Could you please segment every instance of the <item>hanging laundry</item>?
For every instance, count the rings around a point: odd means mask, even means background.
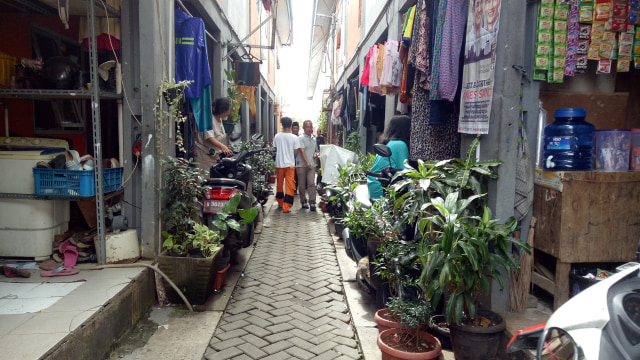
[[[238,84],[248,86],[258,86],[260,83],[260,75],[259,62],[235,62],[235,71],[237,75],[237,80]]]
[[[374,45],[372,48],[373,51],[370,60],[370,64],[369,87],[369,91],[380,94],[381,90],[379,82],[378,67],[378,62],[380,49],[379,49],[378,45]]]
[[[206,93],[203,89],[211,86],[212,82],[208,61],[204,23],[202,19],[190,16],[180,9],[175,9],[175,74],[176,82],[187,80],[192,81],[185,90],[185,98],[201,98]],[[213,129],[213,117],[209,105],[208,110],[198,112],[198,115],[194,114],[199,131],[207,131]],[[204,107],[207,99],[203,99],[192,104],[192,107]],[[210,105],[210,94],[208,95],[208,100]]]
[[[416,5],[410,7],[405,17],[405,21],[403,26],[402,37],[402,44],[408,49],[411,45],[411,41],[412,33],[414,22],[415,17]]]
[[[262,0],[263,5],[266,11],[269,12],[271,11],[272,1],[273,0]]]
[[[420,21],[418,29],[418,37],[413,39],[414,46],[411,48],[416,50],[410,53],[410,63],[414,58],[413,62],[416,67],[416,74],[414,86],[417,84],[425,89],[430,89],[430,77],[431,37],[433,33],[431,30],[433,26],[431,19],[433,19],[434,9],[437,5],[427,7],[426,0],[421,1]]]
[[[380,85],[388,87],[386,94],[394,94],[398,92],[401,85],[403,65],[399,57],[398,46],[398,42],[394,40],[388,40],[385,44],[385,53],[383,63],[383,69],[382,76],[380,79]]]
[[[239,85],[237,87],[238,92],[242,93],[247,100],[249,107],[250,116],[254,116],[258,114],[257,113],[255,98],[255,87],[251,86]]]
[[[372,56],[373,51],[373,47],[371,47],[367,53],[365,60],[364,67],[360,81],[360,84],[364,86],[369,86],[370,66],[371,54]]]
[[[431,94],[430,98],[433,100],[444,100],[453,101],[456,93],[458,84],[460,52],[461,50],[466,28],[466,17],[459,14],[467,14],[469,0],[441,0],[441,4],[439,9],[441,12],[438,18],[438,25],[441,26],[436,31],[436,40],[435,40],[432,65]]]
[[[434,102],[429,100],[429,94],[427,90],[419,86],[415,86],[414,91],[412,110],[410,149],[410,160],[434,161],[455,158],[460,156],[460,141],[461,137],[457,130],[457,116],[452,112],[448,114],[448,118],[444,125],[438,126],[429,125],[428,121],[431,116],[431,106]]]

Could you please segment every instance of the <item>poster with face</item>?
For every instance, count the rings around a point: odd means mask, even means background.
[[[501,0],[469,0],[469,11],[467,23],[467,33],[465,47],[464,69],[462,79],[462,95],[460,107],[459,132],[470,134],[487,134],[489,129],[489,122],[491,110],[493,86],[494,82],[495,56],[499,24]]]

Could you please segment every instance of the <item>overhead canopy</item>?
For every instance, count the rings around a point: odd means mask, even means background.
[[[311,36],[311,41],[309,57],[307,88],[307,99],[313,99],[321,65],[323,61],[325,52],[325,47],[330,35],[331,27],[333,19],[333,14],[335,10],[335,1],[331,0],[314,0]]]
[[[276,9],[275,27],[282,44],[283,45],[291,45],[293,40],[292,23],[292,16],[291,5],[290,0],[278,0],[276,3],[277,8]]]

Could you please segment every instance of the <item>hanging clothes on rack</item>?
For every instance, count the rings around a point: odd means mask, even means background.
[[[246,86],[258,86],[260,83],[260,75],[259,62],[244,61],[242,62],[236,62],[234,67],[237,75],[237,80],[239,84]]]
[[[458,84],[460,55],[466,30],[466,17],[460,14],[467,14],[469,1],[467,0],[440,0],[441,4],[439,9],[441,12],[438,18],[438,28],[436,31],[436,37],[433,56],[431,100],[444,100],[453,101],[456,93]]]
[[[187,80],[192,81],[185,89],[185,96],[191,103],[197,126],[200,132],[211,130],[213,126],[213,122],[211,98],[211,88],[212,81],[208,61],[206,45],[205,27],[202,19],[190,16],[180,9],[175,9],[175,16],[175,74],[176,82]]]
[[[356,112],[358,104],[357,102],[358,86],[358,81],[357,77],[348,80],[347,85],[344,92],[344,96],[341,108],[340,115],[346,122],[347,131],[351,131],[353,123],[358,120],[356,117]]]
[[[370,67],[370,63],[371,57],[373,53],[373,47],[371,47],[367,53],[366,58],[365,56],[365,61],[360,81],[360,84],[364,86],[369,86]]]
[[[370,60],[370,67],[369,72],[370,70],[369,81],[369,91],[375,93],[381,93],[381,87],[380,89],[378,66],[379,57],[380,49],[378,45],[374,45],[372,48],[372,54]]]
[[[402,72],[403,66],[401,61],[400,61],[398,49],[399,45],[398,41],[392,40],[388,40],[385,44],[385,50],[382,75],[380,81],[381,87],[386,86],[386,95],[392,95],[397,93],[400,89],[402,77]]]
[[[413,36],[414,23],[420,17],[416,15],[418,6],[414,5],[409,10],[406,16],[403,31],[403,36],[399,52],[400,60],[403,65],[403,69],[398,106],[398,111],[403,114],[406,114],[409,110],[409,106],[411,98],[411,92],[413,85],[413,76],[409,79],[409,73],[414,76],[415,67],[409,63],[409,54],[411,47],[411,40]]]
[[[410,160],[442,160],[459,156],[460,140],[460,135],[457,131],[457,121],[453,111],[445,112],[438,108],[435,115],[432,111],[433,103],[430,99],[430,63],[432,49],[429,45],[434,43],[435,29],[437,22],[432,20],[438,18],[438,8],[439,4],[436,0],[431,4],[427,4],[425,0],[420,0],[417,7],[421,9],[418,16],[419,20],[417,34],[413,39],[410,51],[409,62],[414,62],[416,67],[413,90],[411,123]],[[444,125],[429,125],[433,115],[440,116],[447,116]]]
[[[249,107],[250,116],[254,116],[258,114],[257,113],[255,98],[255,87],[251,86],[239,85],[237,87],[238,92],[242,93],[247,100]]]

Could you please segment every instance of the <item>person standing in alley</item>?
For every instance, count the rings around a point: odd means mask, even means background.
[[[299,128],[300,130],[299,122],[295,121],[294,120],[291,127],[291,131],[295,136],[299,137]],[[294,176],[295,183],[297,184],[299,183],[297,171],[296,172]],[[297,159],[300,157],[297,155],[296,154],[295,158],[297,164]],[[298,194],[298,191],[297,186],[294,194]]]
[[[303,134],[299,136],[301,154],[298,154],[296,158],[296,170],[298,181],[298,191],[302,208],[316,211],[316,197],[315,174],[315,166],[316,162],[314,156],[317,151],[317,146],[315,137],[313,137],[313,126],[310,120],[303,121]],[[307,201],[308,194],[308,203]]]
[[[291,132],[292,120],[288,117],[283,117],[281,121],[283,132],[276,134],[273,140],[273,144],[276,151],[276,156],[275,163],[277,179],[276,192],[276,198],[280,207],[282,208],[284,213],[288,213],[293,205],[294,195],[296,185],[294,180],[295,174],[295,157],[300,146],[298,137]]]

